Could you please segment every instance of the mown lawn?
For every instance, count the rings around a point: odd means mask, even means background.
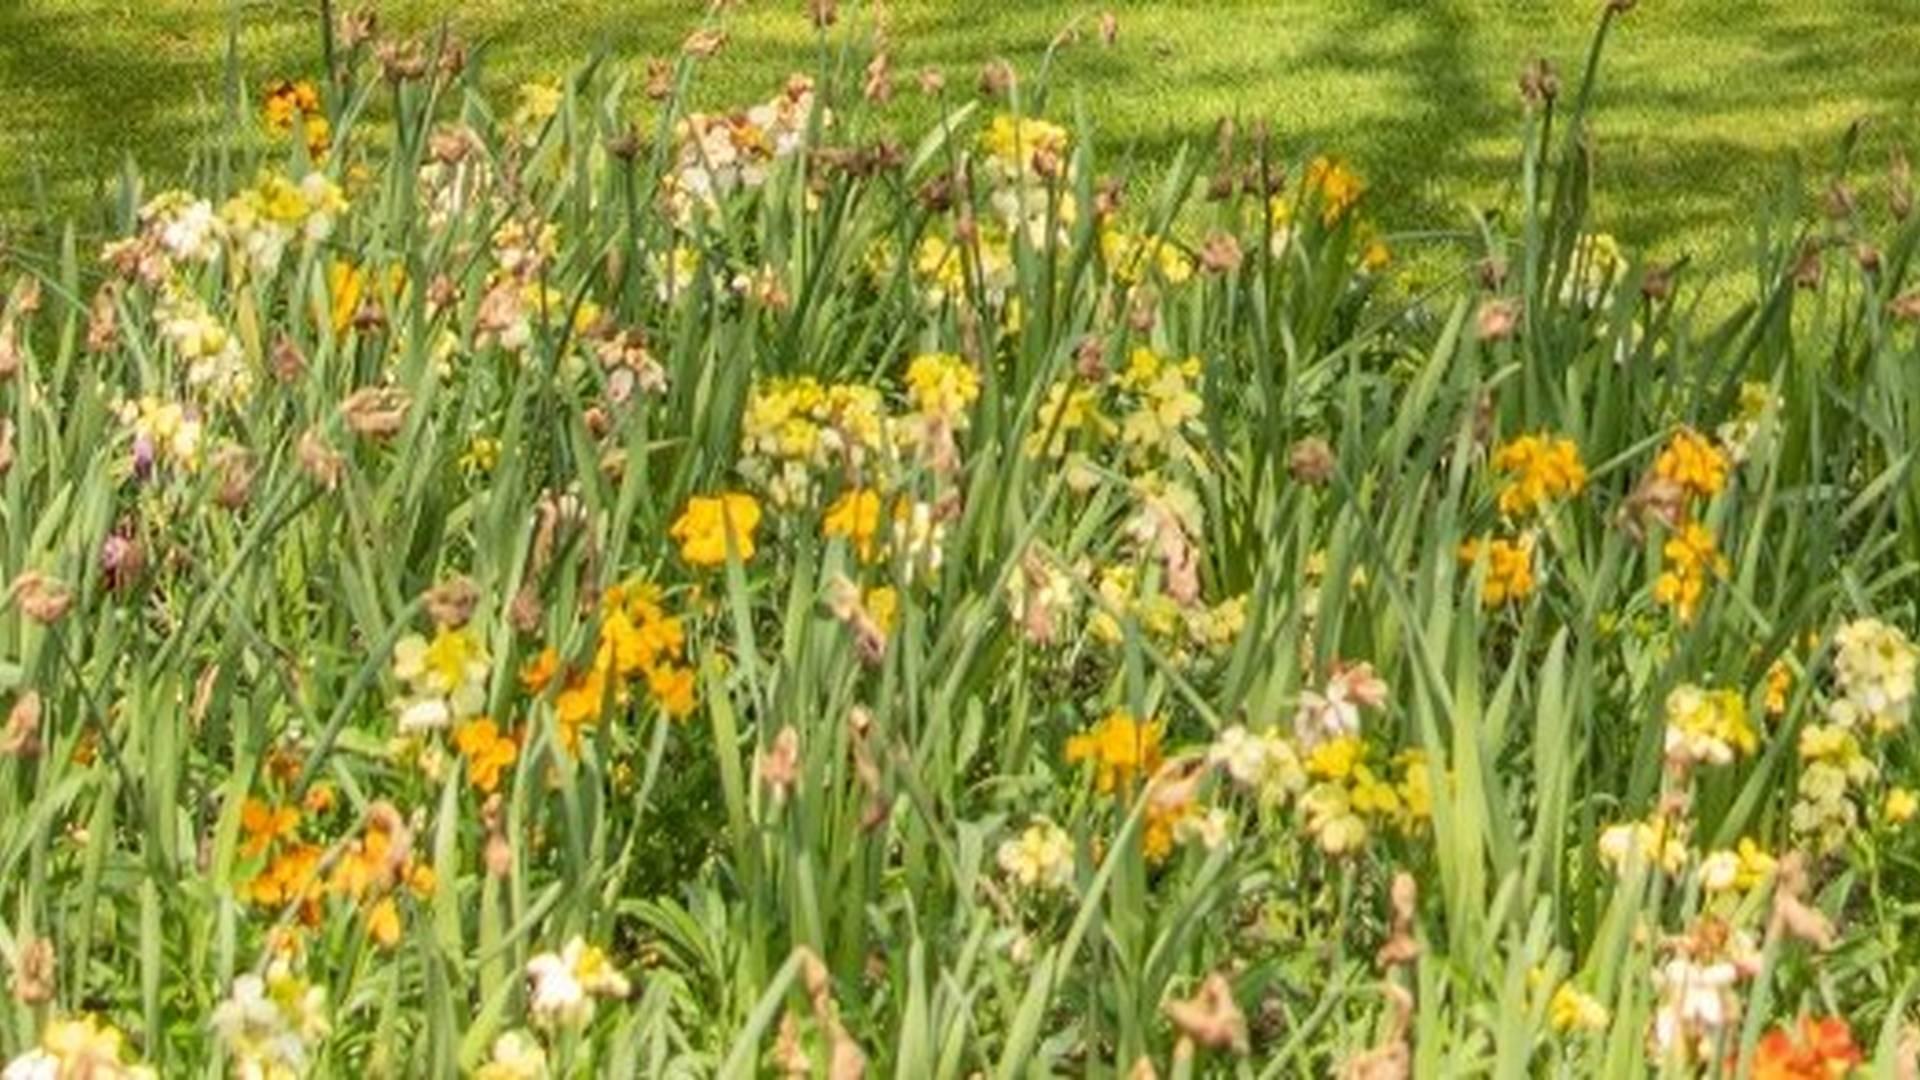
[[[1373,181],[1378,217],[1401,232],[1464,226],[1468,208],[1501,204],[1513,154],[1516,71],[1532,55],[1552,59],[1571,88],[1598,3],[1526,0],[1249,0],[1200,4],[1118,2],[1119,43],[1104,50],[1091,33],[1100,4],[1046,0],[1016,6],[910,1],[886,5],[902,92],[891,109],[906,130],[924,125],[935,108],[910,89],[922,66],[942,67],[955,89],[970,90],[983,59],[1002,55],[1031,72],[1060,28],[1076,19],[1087,32],[1055,62],[1056,111],[1072,114],[1076,102],[1137,160],[1165,160],[1185,141],[1204,147],[1219,116],[1268,120],[1282,139],[1351,156]],[[1644,3],[1610,44],[1600,115],[1600,223],[1666,259],[1691,254],[1711,268],[1742,265],[1746,243],[1741,212],[1798,157],[1815,177],[1832,168],[1847,125],[1866,118],[1862,168],[1877,175],[1891,149],[1920,135],[1920,27],[1907,0],[1742,0],[1738,3]],[[112,177],[126,155],[160,176],[177,171],[218,126],[229,33],[238,33],[242,77],[250,87],[274,76],[319,73],[313,2],[274,0],[5,0],[0,12],[0,219],[28,228],[86,206],[89,192]],[[700,17],[701,4],[660,0],[394,0],[379,6],[389,25],[429,28],[443,18],[477,44],[498,85],[560,72],[599,45],[638,75],[646,57],[668,54]],[[802,2],[745,3],[726,16],[732,40],[702,76],[697,96],[716,104],[754,99],[789,70],[814,68],[820,49]],[[871,26],[871,9],[847,3],[842,25]]]

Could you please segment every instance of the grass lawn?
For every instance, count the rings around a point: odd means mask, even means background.
[[[1467,206],[1497,204],[1512,171],[1516,71],[1532,55],[1549,57],[1570,85],[1578,73],[1597,3],[1529,0],[1266,0],[1258,2],[1116,4],[1121,37],[1110,50],[1087,39],[1058,57],[1056,112],[1081,102],[1105,133],[1144,160],[1166,159],[1183,140],[1205,146],[1216,118],[1268,119],[1288,147],[1332,150],[1354,159],[1374,183],[1377,215],[1393,230],[1462,226]],[[1831,168],[1846,126],[1867,117],[1864,168],[1877,176],[1890,149],[1920,135],[1920,26],[1906,0],[1730,0],[1721,3],[1643,4],[1612,43],[1600,111],[1600,221],[1630,243],[1668,259],[1690,253],[1710,268],[1739,265],[1745,250],[1741,213],[1795,155],[1816,172]],[[320,69],[311,2],[188,0],[4,0],[0,23],[0,220],[32,221],[41,182],[57,210],[69,213],[129,155],[164,176],[216,125],[228,31],[237,28],[247,83]],[[598,44],[638,73],[646,56],[668,54],[699,17],[699,4],[658,0],[393,0],[380,6],[389,25],[429,27],[444,16],[469,40],[485,44],[485,62],[500,84],[560,72]],[[1059,28],[1077,16],[1089,30],[1100,5],[1049,0],[1015,6],[910,1],[887,5],[902,93],[891,108],[907,129],[926,123],[933,107],[911,89],[913,71],[939,65],[956,88],[969,92],[981,61],[1000,54],[1030,72]],[[728,16],[732,40],[700,79],[699,98],[719,105],[762,96],[788,70],[813,68],[818,46],[802,2],[744,4]],[[849,3],[844,22],[870,27],[870,14]]]

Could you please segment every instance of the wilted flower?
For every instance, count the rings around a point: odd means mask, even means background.
[[[1336,664],[1323,692],[1308,690],[1302,692],[1294,720],[1295,735],[1303,748],[1310,750],[1325,740],[1358,733],[1362,707],[1379,709],[1385,705],[1388,689],[1368,661],[1351,665]]]

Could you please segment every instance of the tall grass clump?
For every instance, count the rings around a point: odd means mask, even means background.
[[[502,103],[452,36],[401,39],[356,12],[329,26],[325,76],[235,91],[230,128],[177,191],[122,178],[114,240],[11,253],[0,330],[0,914],[3,1076],[570,1076],[1833,1075],[1913,1068],[1920,799],[1913,746],[1920,386],[1908,173],[1789,182],[1756,216],[1751,302],[1710,318],[1690,297],[1686,269],[1638,260],[1589,220],[1594,89],[1606,37],[1630,28],[1612,3],[1576,77],[1536,62],[1522,79],[1513,197],[1444,244],[1457,275],[1418,295],[1396,285],[1393,250],[1438,234],[1385,235],[1367,216],[1366,182],[1338,158],[1223,124],[1218,145],[1154,168],[1102,169],[1097,121],[1038,72],[898,76],[859,20],[819,3],[820,66],[725,114],[680,104],[725,32],[723,11],[633,81],[599,58]],[[937,95],[945,118],[913,141],[889,133],[892,94]]]

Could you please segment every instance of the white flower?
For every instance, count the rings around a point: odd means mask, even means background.
[[[596,996],[624,997],[630,990],[629,983],[611,964],[598,946],[589,946],[577,935],[568,942],[558,954],[549,952],[537,955],[528,962],[527,973],[531,983],[529,1010],[535,1022],[545,1027],[561,1026],[582,1027],[592,1019]]]
[[[325,991],[294,975],[285,960],[275,960],[265,977],[249,973],[236,978],[229,997],[215,1008],[210,1024],[234,1059],[235,1074],[247,1077],[299,1076],[307,1069],[312,1048],[328,1034]]]
[[[1235,725],[1222,732],[1208,751],[1208,763],[1222,767],[1235,782],[1255,791],[1263,798],[1276,799],[1303,788],[1306,777],[1294,748],[1275,732],[1250,733],[1243,726]]]
[[[1836,634],[1835,674],[1841,692],[1883,728],[1902,722],[1915,694],[1916,669],[1920,669],[1920,652],[1901,630],[1874,618],[1863,618],[1842,626]]]
[[[1661,995],[1661,1004],[1654,1021],[1654,1039],[1663,1055],[1675,1052],[1711,1055],[1719,1030],[1738,1019],[1738,1001],[1731,989],[1740,975],[1733,962],[1723,960],[1705,964],[1696,963],[1684,957],[1675,957],[1654,973],[1654,982]]]
[[[531,1034],[521,1031],[510,1031],[499,1036],[492,1045],[492,1058],[474,1072],[474,1080],[544,1080],[549,1074],[545,1051]]]

